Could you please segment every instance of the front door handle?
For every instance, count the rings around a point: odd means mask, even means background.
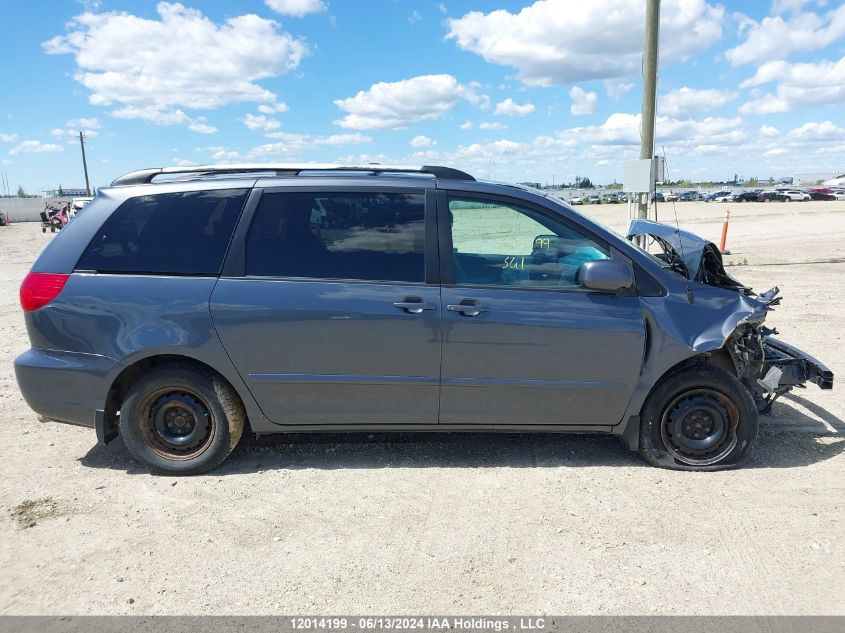
[[[489,309],[479,304],[473,300],[465,300],[458,304],[450,304],[446,306],[448,311],[457,312],[465,316],[473,317],[485,312],[489,312]]]
[[[420,314],[424,311],[429,310],[436,310],[436,305],[429,303],[425,303],[420,300],[412,300],[416,298],[408,297],[409,300],[398,302],[394,302],[393,306],[406,312],[412,314]]]

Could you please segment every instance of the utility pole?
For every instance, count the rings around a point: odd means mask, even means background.
[[[86,158],[84,140],[84,134],[80,130],[79,135],[82,157],[85,178],[86,190],[86,195],[90,197],[91,193]]]
[[[645,38],[643,54],[643,95],[641,119],[641,146],[640,159],[652,160],[654,153],[654,133],[656,110],[656,100],[660,6],[660,0],[647,0],[645,27]],[[648,212],[649,198],[653,184],[653,179],[650,184],[650,192],[643,197],[641,194],[638,210],[638,218],[647,218]]]

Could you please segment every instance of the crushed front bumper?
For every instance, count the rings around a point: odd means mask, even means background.
[[[815,383],[822,390],[833,389],[834,373],[818,360],[802,351],[773,337],[767,336],[763,338],[764,358],[764,364],[761,374],[765,377],[774,366],[782,372],[779,378],[778,386],[783,387],[803,386],[807,382]]]
[[[762,339],[763,363],[756,382],[756,388],[752,391],[759,414],[769,414],[776,399],[796,387],[803,388],[807,382],[813,383],[823,390],[833,389],[834,373],[815,358],[792,346],[770,336],[764,336]]]

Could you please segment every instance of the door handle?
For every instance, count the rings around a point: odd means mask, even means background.
[[[446,306],[448,311],[457,312],[465,316],[473,317],[485,312],[489,312],[489,309],[475,302],[470,303],[471,300],[464,300],[466,301],[459,304],[450,304]]]
[[[394,302],[393,306],[406,312],[412,314],[420,314],[424,311],[429,310],[434,310],[436,306],[430,303],[424,303],[421,301],[403,301],[401,302]]]

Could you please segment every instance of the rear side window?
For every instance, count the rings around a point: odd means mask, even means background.
[[[132,198],[123,203],[106,221],[91,242],[77,265],[78,270],[119,273],[199,275],[219,275],[228,245],[248,192],[245,188],[226,190],[158,194]]]
[[[297,193],[265,193],[257,210],[248,234],[245,252],[245,274],[253,276],[296,277],[328,279],[347,279],[377,281],[425,282],[424,253],[424,195],[420,193]]]

